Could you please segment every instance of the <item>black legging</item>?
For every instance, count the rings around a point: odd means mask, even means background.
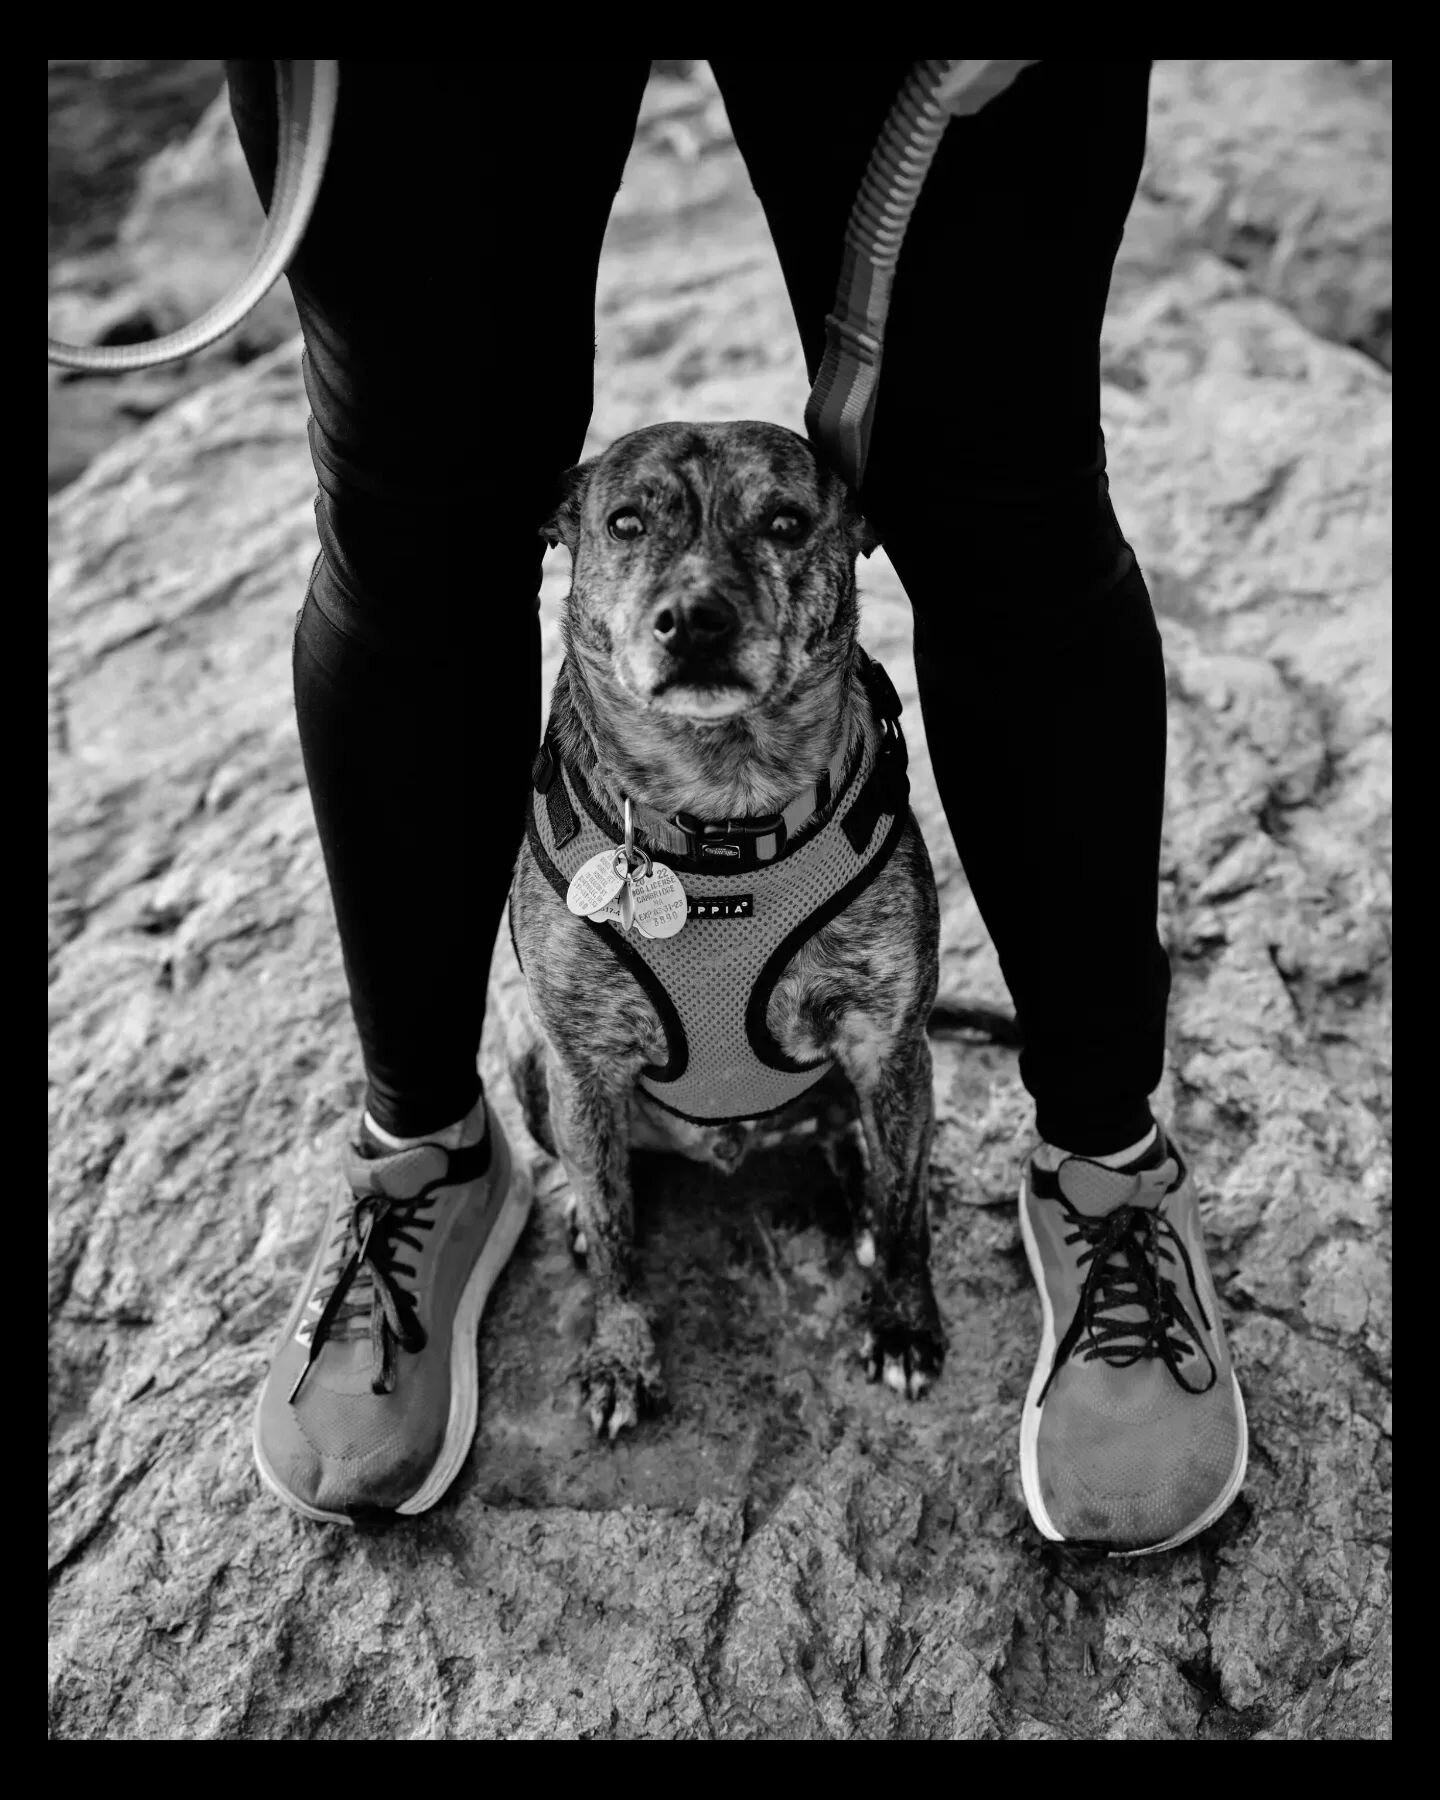
[[[290,278],[303,329],[321,551],[296,630],[294,668],[299,730],[377,1122],[412,1136],[457,1119],[473,1104],[489,955],[503,915],[540,719],[539,536],[559,471],[579,460],[592,406],[596,263],[649,71],[648,61],[343,63],[337,127],[323,190]],[[980,115],[950,125],[914,215],[895,281],[864,502],[912,601],[921,705],[939,793],[978,906],[996,945],[1025,1041],[1019,1068],[1047,1140],[1098,1155],[1143,1136],[1161,1068],[1170,971],[1155,930],[1165,751],[1165,688],[1160,643],[1146,587],[1110,505],[1099,419],[1098,340],[1111,269],[1142,164],[1150,64],[1061,62],[1034,65]],[[821,357],[849,208],[906,63],[713,62],[734,133],[776,242],[812,379]],[[270,63],[228,63],[235,123],[262,201],[273,188],[276,113]]]

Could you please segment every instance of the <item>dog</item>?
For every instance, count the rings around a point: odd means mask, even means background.
[[[510,896],[511,935],[540,1033],[533,1054],[512,1068],[528,1128],[568,1175],[572,1247],[587,1265],[595,1296],[595,1329],[580,1364],[581,1403],[597,1436],[615,1437],[663,1399],[664,1381],[637,1281],[630,1150],[662,1147],[734,1171],[761,1116],[799,1107],[830,1076],[848,1083],[864,1181],[852,1201],[856,1256],[871,1272],[861,1356],[867,1375],[916,1400],[940,1374],[946,1343],[929,1276],[928,1168],[935,1113],[926,1026],[938,984],[938,902],[929,856],[910,808],[898,703],[887,676],[859,647],[856,558],[878,544],[850,489],[796,432],[754,421],[647,426],[567,472],[543,537],[570,550],[574,572],[562,619],[563,652]]]

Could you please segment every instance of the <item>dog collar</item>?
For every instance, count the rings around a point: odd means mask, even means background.
[[[789,840],[818,815],[826,813],[841,789],[845,771],[853,749],[853,741],[842,744],[816,782],[800,790],[780,812],[708,822],[682,810],[667,817],[636,801],[631,802],[637,828],[651,848],[723,869],[753,866],[774,861],[784,853]]]
[[[776,862],[803,828],[828,812],[843,791],[848,766],[852,778],[858,767],[853,741],[842,745],[816,783],[799,791],[779,813],[706,822],[683,810],[667,816],[631,798],[635,829],[649,850],[723,873],[740,873]],[[898,760],[903,771],[904,753],[898,723],[902,705],[886,670],[857,645],[860,671],[882,736],[874,776],[884,774]],[[564,782],[555,782],[561,759],[547,734],[538,751],[532,773],[533,786],[554,812],[570,808],[563,796]],[[555,817],[557,842],[563,842],[573,833],[573,822]],[[573,785],[595,793],[571,768],[566,770]],[[866,795],[865,815],[882,803],[878,790],[874,797]]]
[[[781,812],[708,822],[682,810],[668,817],[633,799],[631,805],[636,837],[654,854],[716,869],[716,873],[736,873],[766,865],[779,859],[803,827],[826,813],[843,790],[846,766],[855,745],[844,745],[815,783],[799,791]],[[548,739],[540,748],[532,773],[535,789],[548,800],[553,792],[559,800],[562,784],[555,781],[560,761]],[[565,768],[572,786],[589,794],[597,807],[609,810],[571,766]],[[562,841],[571,834],[562,828],[557,834]],[[617,843],[621,827],[614,825]]]

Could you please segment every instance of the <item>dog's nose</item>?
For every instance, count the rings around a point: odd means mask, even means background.
[[[737,632],[740,616],[734,604],[721,594],[707,594],[700,596],[689,596],[668,602],[657,611],[652,622],[653,635],[660,644],[673,653],[682,654],[691,650],[710,652],[723,647]]]

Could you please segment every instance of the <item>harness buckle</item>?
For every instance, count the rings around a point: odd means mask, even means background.
[[[903,704],[884,665],[874,658],[868,658],[864,673],[874,709],[883,720],[898,721],[903,709]]]

